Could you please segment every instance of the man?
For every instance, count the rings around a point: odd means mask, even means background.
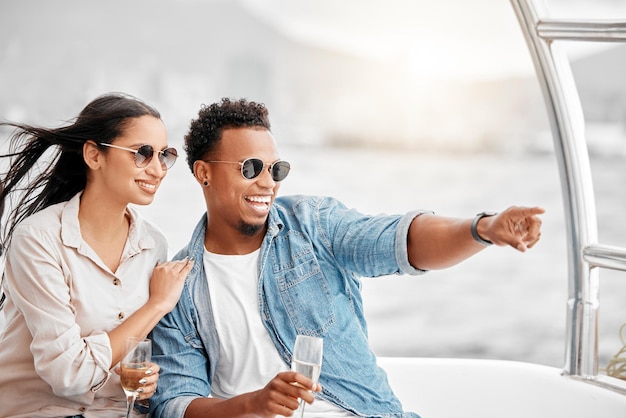
[[[177,307],[153,329],[154,361],[161,366],[159,389],[150,402],[152,415],[158,417],[258,417],[291,416],[300,399],[306,401],[305,417],[417,417],[416,413],[404,412],[370,350],[360,291],[360,278],[394,274],[419,274],[432,269],[446,268],[466,259],[491,244],[512,246],[522,252],[536,244],[540,236],[540,208],[511,207],[499,214],[482,214],[467,220],[446,218],[420,211],[394,216],[368,216],[347,208],[332,198],[301,196],[276,197],[280,186],[291,166],[280,159],[265,107],[255,102],[226,100],[201,109],[184,140],[188,163],[203,190],[207,211],[194,231],[190,243],[175,258],[191,257],[196,260]],[[289,370],[294,342],[298,333],[324,338],[324,354],[319,386],[303,376]]]

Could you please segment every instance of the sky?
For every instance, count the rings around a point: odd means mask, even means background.
[[[340,49],[345,49],[390,60],[408,60],[414,71],[423,76],[436,74],[456,78],[487,78],[526,75],[533,73],[532,64],[527,55],[519,52],[526,49],[525,41],[511,4],[508,0],[272,0],[244,0],[248,6],[297,36],[328,44]],[[555,16],[596,19],[626,17],[626,0],[547,0],[547,9]],[[580,55],[599,48],[580,43],[567,45],[571,54]]]

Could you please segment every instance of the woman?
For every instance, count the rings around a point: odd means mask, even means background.
[[[179,297],[186,277],[193,265],[191,259],[167,263],[167,243],[161,232],[145,220],[129,204],[146,205],[152,202],[158,187],[178,156],[176,150],[167,146],[166,130],[157,111],[134,97],[120,94],[108,94],[97,98],[87,105],[71,125],[49,129],[14,123],[0,124],[17,129],[12,137],[11,161],[0,191],[0,210],[7,211],[1,243],[7,257],[4,276],[5,306],[5,327],[0,335],[0,417],[101,417],[122,416],[126,408],[126,400],[115,370],[124,353],[126,339],[131,336],[145,337],[163,315],[172,309]],[[143,381],[141,400],[149,398],[156,390],[159,368],[154,363]]]

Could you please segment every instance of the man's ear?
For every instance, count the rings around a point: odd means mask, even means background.
[[[88,167],[92,169],[96,169],[100,167],[102,156],[101,150],[99,149],[97,145],[94,141],[89,140],[84,143],[83,148],[83,156],[84,160]]]
[[[211,171],[209,167],[209,164],[201,160],[198,160],[194,162],[193,168],[194,176],[198,182],[203,186],[209,186],[211,179]]]

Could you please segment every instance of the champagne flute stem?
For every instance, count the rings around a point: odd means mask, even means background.
[[[299,401],[298,413],[298,417],[296,418],[303,418],[304,414],[305,403],[301,398]]]
[[[129,418],[131,415],[137,395],[138,394],[134,393],[133,394],[127,397],[127,409],[126,418]]]

